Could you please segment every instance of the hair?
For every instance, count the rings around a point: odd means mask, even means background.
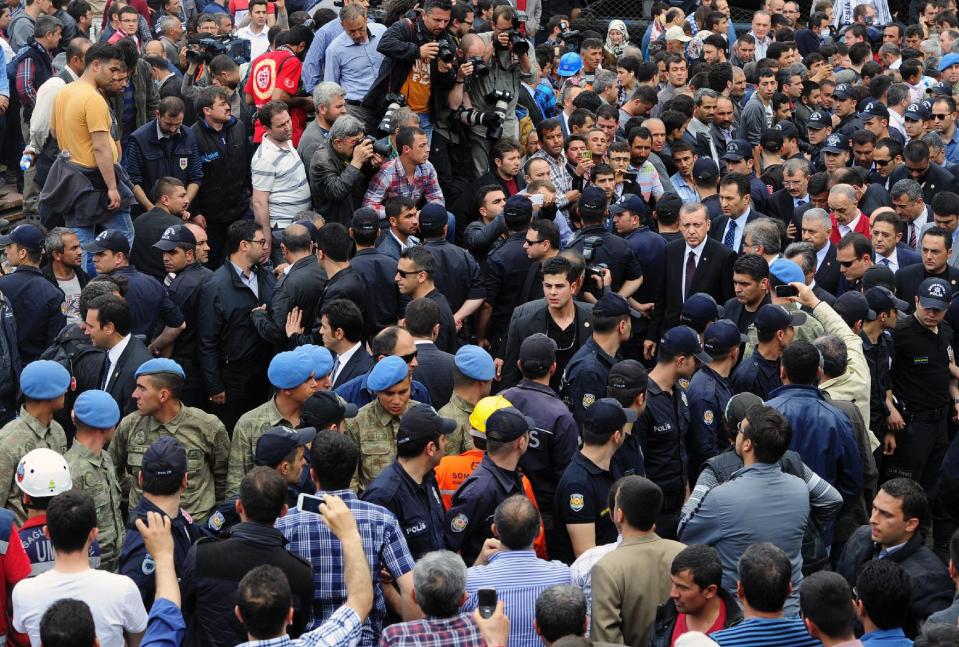
[[[584,127],[588,120],[595,120],[595,114],[591,111],[583,107],[576,107],[570,115],[568,119],[568,125],[570,129]],[[581,97],[577,97],[578,100]]]
[[[959,215],[959,195],[950,191],[944,191],[936,194],[932,201],[932,209],[935,214],[943,216],[955,216]]]
[[[541,519],[538,510],[524,494],[516,494],[505,499],[496,507],[493,519],[500,541],[507,550],[518,550],[530,548],[540,529]]]
[[[64,598],[53,602],[44,613],[40,622],[40,632],[41,644],[45,647],[90,647],[96,642],[96,626],[90,608],[85,602],[76,599]]]
[[[782,237],[778,221],[768,217],[764,217],[748,222],[744,228],[744,234],[749,233],[750,237],[754,244],[762,246],[766,254],[777,254],[781,252],[781,241]]]
[[[96,42],[87,51],[84,58],[85,66],[88,67],[95,62],[106,62],[114,60],[123,61],[124,57],[118,48],[114,45],[109,44],[105,42]]]
[[[710,546],[693,544],[686,547],[674,557],[670,570],[671,575],[678,575],[686,571],[690,571],[694,583],[702,590],[714,585],[720,588],[722,579],[722,562],[716,549]]]
[[[344,114],[338,118],[331,126],[329,136],[331,140],[344,140],[364,133],[364,124],[360,120],[353,116],[348,114]]]
[[[659,486],[647,478],[635,475],[622,478],[620,483],[617,498],[617,508],[621,510],[627,523],[633,528],[640,531],[650,531],[662,509],[663,499],[663,493]]]
[[[818,383],[818,377],[822,357],[819,352],[811,343],[803,341],[796,341],[785,349],[782,358],[782,366],[790,383],[802,385],[814,385]]]
[[[398,326],[388,326],[375,335],[370,344],[371,353],[375,359],[382,356],[388,356],[392,354],[396,346],[400,332],[405,330]]]
[[[544,641],[555,644],[557,640],[567,636],[583,636],[587,614],[587,601],[582,589],[578,586],[567,584],[551,586],[540,593],[536,600],[535,607],[535,616],[536,624]]]
[[[531,222],[529,230],[535,232],[540,240],[549,240],[550,249],[559,250],[561,242],[558,226],[552,221],[545,219],[536,219]]]
[[[348,229],[341,223],[332,222],[326,224],[320,228],[317,237],[317,248],[321,251],[333,261],[339,263],[348,262],[353,242],[349,235]]]
[[[915,163],[921,163],[929,160],[930,155],[929,146],[920,140],[913,140],[908,142],[904,148],[904,160]]]
[[[943,238],[945,249],[947,250],[951,249],[952,241],[952,237],[950,232],[944,228],[937,225],[933,225],[923,231],[920,237],[920,245],[927,236],[937,236]]]
[[[873,252],[871,241],[864,234],[857,232],[851,232],[842,237],[837,247],[840,249],[852,248],[856,258],[859,259],[867,255],[871,256]]]
[[[959,627],[952,625],[933,623],[928,623],[923,626],[923,631],[921,635],[917,637],[914,643],[914,647],[953,647],[959,644]]]
[[[768,406],[757,406],[750,409],[745,417],[750,426],[743,430],[744,438],[752,441],[756,457],[759,462],[772,464],[778,462],[789,447],[792,436],[791,426],[788,419],[775,409]]]
[[[242,503],[246,516],[253,522],[272,525],[280,515],[283,507],[286,503],[287,484],[274,467],[259,466],[254,468],[243,477],[239,490],[239,499]]]
[[[408,304],[405,312],[406,328],[414,338],[429,338],[432,333],[434,326],[441,323],[441,313],[439,305],[432,299],[426,297],[415,299]]]
[[[416,136],[425,136],[426,134],[420,127],[406,126],[401,127],[396,137],[396,147],[401,155],[406,147],[412,149]]]
[[[756,282],[769,278],[769,266],[764,257],[756,254],[744,254],[736,259],[733,266],[733,274],[745,274],[749,276]]]
[[[111,294],[107,294],[98,297],[89,303],[88,309],[96,310],[98,324],[102,327],[109,323],[113,324],[118,334],[122,336],[129,334],[132,320],[128,304],[123,298]]]
[[[799,602],[803,616],[813,622],[822,633],[829,637],[840,638],[852,635],[855,622],[855,612],[852,605],[852,592],[849,584],[843,576],[835,572],[820,571],[811,574],[803,580],[799,590]]]
[[[239,250],[241,242],[252,240],[256,232],[260,226],[252,220],[240,219],[229,225],[227,232],[227,250],[229,254],[235,253]]]
[[[281,114],[289,111],[289,107],[285,102],[279,101],[270,101],[259,107],[256,112],[257,118],[262,126],[267,129],[272,128],[272,120],[274,116]]]
[[[75,553],[84,549],[91,530],[97,527],[97,515],[93,500],[88,494],[74,489],[54,496],[47,506],[46,523],[51,543],[55,550],[64,554]]]
[[[902,513],[905,520],[916,518],[921,525],[926,519],[928,515],[928,500],[925,492],[920,485],[910,478],[898,477],[887,481],[880,486],[880,490],[892,497],[901,500]]]
[[[358,463],[359,453],[357,446],[349,436],[330,430],[319,430],[314,439],[310,450],[311,468],[323,490],[331,490],[348,489]]]
[[[906,195],[910,201],[917,201],[923,198],[923,194],[921,186],[917,181],[907,178],[896,181],[890,191],[890,198],[896,199],[904,195]]]
[[[334,332],[338,329],[342,330],[346,339],[353,343],[361,341],[364,335],[364,323],[362,313],[357,305],[348,299],[340,298],[325,304],[321,312],[321,316],[326,316],[330,327]]]
[[[252,569],[240,580],[236,595],[236,604],[242,617],[243,625],[247,633],[255,639],[264,640],[283,634],[286,628],[285,623],[292,601],[292,595],[286,574],[280,568],[270,565],[261,565]],[[250,6],[257,2],[263,0],[251,0]]]
[[[449,618],[455,616],[458,612],[463,595],[466,589],[467,569],[461,557],[455,553],[445,550],[438,550],[427,553],[417,561],[413,570],[413,587],[418,604],[426,615],[439,618]],[[436,0],[427,0],[428,3]]]
[[[743,553],[738,561],[739,579],[745,600],[753,608],[761,612],[772,613],[781,611],[789,593],[792,571],[792,566],[789,558],[783,550],[770,543],[751,544]]]
[[[856,589],[857,595],[871,621],[880,629],[891,629],[904,626],[909,615],[912,584],[909,576],[899,563],[889,559],[872,559],[864,564],[856,579]]]
[[[218,98],[226,102],[229,102],[229,95],[224,87],[217,86],[208,86],[199,88],[195,105],[202,116],[204,108],[212,108]]]

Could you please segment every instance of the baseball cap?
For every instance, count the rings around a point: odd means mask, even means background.
[[[891,269],[884,265],[874,265],[865,271],[862,278],[862,287],[864,291],[868,291],[871,287],[881,286],[886,288],[891,291],[895,291],[895,275]]]
[[[759,333],[775,332],[793,326],[801,325],[806,322],[806,314],[799,311],[790,311],[781,305],[775,304],[767,304],[760,307],[756,315],[754,322]]]
[[[665,37],[666,42],[670,41],[679,40],[683,42],[688,42],[692,40],[691,37],[686,35],[682,27],[676,25],[672,25],[666,30]]]
[[[803,283],[805,279],[802,269],[798,264],[790,260],[784,259],[776,259],[769,267],[770,274],[777,280],[786,284],[796,282]]]
[[[494,411],[486,421],[486,439],[500,442],[509,442],[535,429],[535,423],[533,419],[524,415],[517,409],[513,407],[506,407]]]
[[[872,321],[876,319],[876,312],[870,308],[867,300],[864,294],[858,291],[851,290],[842,294],[836,301],[833,308],[843,319],[850,326],[856,322],[864,320],[868,321]]]
[[[256,441],[254,460],[255,464],[260,466],[275,467],[285,458],[291,454],[297,446],[304,446],[313,441],[317,430],[313,427],[307,427],[296,429],[285,426],[278,426],[267,429]]]
[[[532,216],[532,203],[530,199],[527,195],[517,194],[509,197],[505,203],[503,210],[504,216],[508,214],[513,214],[523,216]]]
[[[678,216],[680,210],[683,204],[682,200],[675,192],[666,192],[656,200],[655,207],[656,213],[666,216],[668,220],[675,220]]]
[[[828,112],[821,111],[816,111],[811,113],[808,121],[807,122],[807,128],[817,129],[821,129],[832,126],[832,119]]]
[[[130,251],[130,244],[126,236],[118,230],[107,229],[98,234],[94,240],[80,246],[85,251],[95,253],[104,251],[121,252],[128,255]]]
[[[375,210],[369,207],[361,207],[354,212],[351,222],[351,228],[355,230],[367,233],[371,233],[379,231],[379,216]]]
[[[772,128],[781,131],[784,139],[787,138],[793,139],[798,138],[799,134],[798,130],[792,122],[787,120],[782,120]]]
[[[745,343],[748,338],[742,334],[736,324],[728,319],[720,319],[707,325],[704,334],[703,348],[705,352],[711,355],[716,355]]]
[[[930,118],[930,111],[921,103],[912,103],[908,105],[904,114],[904,119],[914,121],[924,121]]]
[[[938,68],[939,72],[943,72],[951,66],[959,64],[959,54],[950,52],[941,58],[939,64]]]
[[[858,116],[863,120],[875,117],[889,119],[889,112],[887,107],[879,101],[873,100],[867,102],[861,106]]]
[[[187,453],[183,446],[172,436],[164,436],[154,441],[143,454],[141,471],[151,476],[163,478],[168,477],[172,479],[181,480],[187,471]]]
[[[638,361],[629,359],[618,362],[611,367],[607,379],[607,390],[641,392],[646,390],[648,382],[648,373],[644,366]]]
[[[894,293],[887,288],[882,286],[876,286],[870,288],[865,291],[865,297],[870,308],[877,313],[883,312],[887,312],[893,309],[900,311],[904,311],[908,309],[908,304],[904,301],[896,297]]]
[[[761,136],[760,143],[764,148],[773,152],[781,150],[784,138],[782,132],[773,128],[771,128],[764,131]]]
[[[953,92],[953,88],[951,84],[946,81],[940,81],[931,87],[930,90],[933,96],[952,96]]]
[[[635,317],[641,317],[640,313],[631,308],[626,299],[617,293],[608,291],[599,298],[594,305],[593,309],[593,313],[599,316],[616,317],[628,314]]]
[[[318,391],[310,396],[302,405],[301,416],[301,422],[317,429],[326,429],[342,420],[353,418],[357,415],[358,409],[355,405],[344,400],[332,391]]]
[[[851,85],[847,83],[839,83],[835,88],[833,94],[835,99],[841,100],[856,99],[856,94]]]
[[[733,396],[727,403],[724,414],[727,427],[735,429],[746,416],[749,410],[756,406],[762,406],[764,403],[762,399],[754,393],[744,392]]]
[[[175,225],[165,229],[159,241],[153,244],[152,246],[163,251],[171,251],[178,248],[182,244],[196,246],[196,238],[192,231],[184,225]]]
[[[922,307],[930,309],[941,310],[945,310],[948,306],[952,295],[952,291],[948,283],[942,279],[930,277],[924,280],[920,285],[918,291],[919,302]]]
[[[556,360],[557,343],[544,333],[535,333],[523,340],[519,352],[519,361],[523,368],[532,374],[537,374],[547,370]]]
[[[397,446],[426,438],[431,438],[438,434],[447,435],[456,430],[457,424],[454,419],[441,417],[433,407],[426,404],[418,403],[409,407],[400,418],[399,429],[397,433]]]
[[[419,217],[419,223],[420,229],[429,232],[434,232],[440,230],[444,225],[448,224],[448,217],[446,209],[443,205],[431,202],[427,204],[420,210]]]
[[[821,151],[833,153],[849,152],[849,144],[848,139],[846,136],[835,133],[828,136]]]
[[[640,196],[630,193],[622,196],[618,202],[609,205],[609,212],[610,216],[629,211],[632,214],[641,216],[645,215],[647,211],[646,204]]]
[[[693,171],[693,176],[696,180],[705,181],[713,180],[719,176],[719,168],[715,161],[710,158],[705,157],[701,157],[694,162]]]
[[[708,322],[714,321],[724,316],[724,308],[718,304],[711,295],[704,293],[697,293],[689,296],[683,304],[680,319],[681,323],[695,328],[697,323],[701,327],[705,326]]]
[[[598,187],[594,186],[584,188],[579,199],[579,207],[580,211],[588,211],[593,213],[605,211],[608,203],[605,192]]]
[[[595,401],[591,406],[586,409],[585,417],[584,430],[597,435],[608,436],[621,429],[628,422],[634,422],[638,419],[636,412],[631,409],[625,408],[614,398],[602,398]]]
[[[689,355],[693,356],[702,363],[710,363],[713,359],[704,352],[697,333],[691,328],[687,326],[681,325],[669,329],[662,337],[660,341],[660,349],[665,353],[673,355]]]
[[[725,154],[722,157],[723,160],[730,161],[739,161],[752,157],[752,148],[748,141],[744,140],[734,139],[727,146]]]
[[[42,229],[36,225],[28,224],[21,224],[15,228],[8,234],[0,237],[0,245],[4,245],[16,244],[30,250],[38,250],[42,248],[44,243],[44,235]]]

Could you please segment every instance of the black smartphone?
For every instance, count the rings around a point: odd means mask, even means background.
[[[796,287],[789,285],[777,285],[775,288],[775,295],[780,298],[798,297],[798,290]]]
[[[478,592],[478,609],[481,616],[488,619],[494,614],[497,603],[497,595],[495,589],[480,589]]]
[[[301,493],[298,498],[297,503],[297,507],[301,510],[317,514],[321,514],[319,507],[325,500],[325,497],[320,497],[303,493]]]

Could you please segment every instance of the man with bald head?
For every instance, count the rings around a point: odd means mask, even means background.
[[[664,151],[666,140],[666,131],[664,122],[660,119],[656,118],[649,118],[644,121],[642,125],[649,130],[651,138],[651,151],[648,157],[648,161],[652,164],[657,171],[665,191],[670,192],[676,192],[669,178],[671,174],[670,170],[666,165],[666,159],[672,166],[672,161],[670,155],[664,155]]]
[[[836,184],[830,190],[828,200],[829,210],[832,216],[833,224],[830,240],[836,245],[846,235],[853,232],[861,233],[868,239],[871,235],[869,218],[859,209],[857,192],[850,184]]]
[[[196,262],[202,265],[206,265],[209,263],[210,247],[208,237],[205,228],[193,223],[187,223],[187,228],[193,233],[196,240],[195,257]]]

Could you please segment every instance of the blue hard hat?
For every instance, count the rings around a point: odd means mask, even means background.
[[[561,57],[557,71],[557,75],[567,77],[572,76],[579,72],[583,66],[583,61],[579,54],[572,52],[568,52]]]

